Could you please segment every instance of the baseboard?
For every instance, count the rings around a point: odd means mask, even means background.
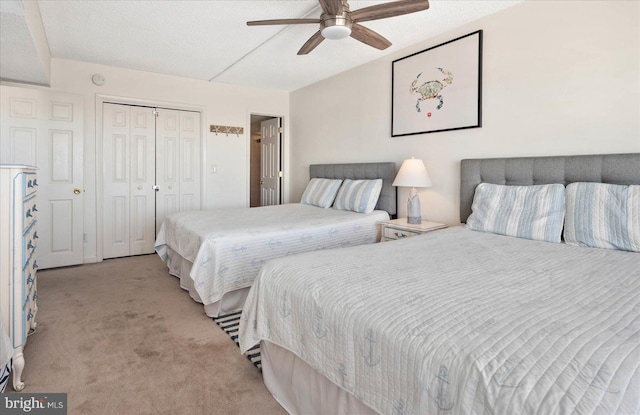
[[[91,257],[85,257],[83,258],[83,262],[84,264],[101,262],[101,258],[100,260],[97,256],[93,256]]]

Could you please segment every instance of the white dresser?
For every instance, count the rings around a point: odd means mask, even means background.
[[[20,392],[24,387],[21,377],[25,362],[23,354],[23,350],[28,334],[36,327],[35,318],[37,311],[36,271],[38,267],[35,254],[38,241],[37,222],[38,208],[36,198],[38,185],[35,167],[15,165],[0,165],[0,307],[4,328],[7,332],[13,349],[13,388]]]

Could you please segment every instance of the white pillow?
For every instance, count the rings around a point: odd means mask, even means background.
[[[485,183],[481,183],[476,188],[472,205],[472,213],[467,220],[466,227],[472,230],[511,236],[526,239],[539,240],[551,242],[560,242],[561,238],[565,208],[565,189],[563,185],[559,184],[536,185],[530,186],[508,186]]]
[[[311,179],[304,192],[301,201],[302,204],[317,206],[323,208],[327,208],[331,206],[336,196],[342,180],[338,179],[314,178]]]
[[[596,183],[577,182],[568,185],[566,190],[567,208],[564,235],[565,242],[571,245],[620,250],[640,252],[640,185],[619,185]]]
[[[378,201],[382,186],[382,179],[364,180],[355,180],[345,179],[337,194],[333,208],[339,210],[352,211],[362,213],[369,213],[373,211]]]

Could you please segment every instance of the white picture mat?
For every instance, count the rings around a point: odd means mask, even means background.
[[[480,126],[479,113],[479,94],[481,31],[466,36],[393,62],[393,136],[475,127]],[[442,99],[442,107],[438,109],[441,100],[435,98],[419,101],[420,93],[411,91],[412,82],[417,79],[416,85],[417,89],[426,82],[434,80],[440,81],[445,86],[440,92]],[[443,80],[448,77],[446,72],[442,72],[438,68],[448,71],[454,77],[450,85]],[[416,109],[417,104],[420,108],[420,113]]]

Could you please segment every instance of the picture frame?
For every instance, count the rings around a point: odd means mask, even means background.
[[[475,128],[482,127],[482,29],[393,61],[392,66],[392,137]]]

